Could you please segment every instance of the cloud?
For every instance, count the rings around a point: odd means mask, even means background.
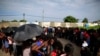
[[[52,9],[52,8],[62,8],[65,7],[65,8],[72,8],[72,9],[77,9],[77,8],[80,8],[86,5],[90,4],[94,2],[94,0],[28,0],[28,1],[27,0],[9,0],[9,1],[8,0],[4,0],[2,4],[4,5],[2,7],[6,7],[6,9],[13,10],[13,9],[18,9],[19,10],[19,9],[24,9],[24,10],[27,10],[30,11],[33,10],[34,8],[40,7],[40,8],[51,8]],[[18,8],[20,8],[18,9]],[[6,1],[6,2],[5,1]],[[13,7],[13,8],[12,8]]]
[[[27,15],[31,15],[42,16],[43,14],[43,8],[44,10],[44,15],[48,17],[63,18],[61,19],[59,19],[59,22],[60,21],[65,17],[68,15],[71,15],[75,17],[80,19],[85,17],[92,18],[100,18],[99,15],[100,17],[100,13],[99,9],[100,11],[100,5],[99,7],[100,3],[100,0],[0,0],[0,14],[19,14],[26,13]],[[53,19],[56,20],[58,21],[58,20],[58,19]],[[30,18],[32,17],[27,17]]]

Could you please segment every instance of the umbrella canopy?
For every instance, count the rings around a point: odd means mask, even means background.
[[[15,34],[14,39],[16,41],[24,41],[28,39],[30,39],[36,36],[41,35],[42,32],[43,34],[43,28],[41,26],[34,24],[27,24],[20,26],[17,30]]]

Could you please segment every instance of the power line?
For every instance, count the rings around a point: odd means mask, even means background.
[[[23,19],[25,19],[25,16],[37,17],[39,17],[43,19],[44,21],[44,18],[48,18],[57,19],[64,19],[62,18],[53,17],[49,17],[42,15],[42,16],[30,15],[25,15],[25,13],[23,13]],[[0,15],[1,16],[22,16],[20,15]],[[78,20],[82,20],[84,19],[80,19]],[[92,20],[90,19],[89,19],[87,20]],[[44,13],[44,12],[43,11],[43,13]]]
[[[22,16],[20,15],[0,15],[1,16]]]
[[[62,19],[60,18],[52,17],[42,16],[30,15],[25,15],[25,13],[23,13],[23,19],[25,19],[25,16],[37,17],[42,17],[42,19],[47,18],[59,19]],[[1,16],[22,16],[20,15],[0,15]]]

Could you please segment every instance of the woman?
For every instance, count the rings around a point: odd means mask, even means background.
[[[53,44],[53,49],[50,54],[50,56],[59,56],[63,53],[62,52],[63,47],[61,42],[57,40],[55,40],[55,42]]]
[[[33,43],[31,48],[32,50],[32,56],[43,56],[44,55],[44,51],[43,53],[42,49],[47,43],[47,41],[44,41],[44,39],[40,37],[39,37],[37,41],[34,43]]]
[[[9,49],[10,55],[12,55],[13,51],[13,40],[11,36],[8,36],[7,39],[8,39]]]
[[[3,44],[3,48],[6,53],[10,52],[9,51],[9,46],[8,39],[5,37],[2,42]]]
[[[54,49],[53,46],[55,40],[56,39],[52,38],[48,41],[48,50],[47,51],[49,56],[50,54],[53,50]]]

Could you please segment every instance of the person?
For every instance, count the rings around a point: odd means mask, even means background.
[[[32,47],[33,52],[34,50],[33,56],[49,56],[50,54],[53,50],[54,38],[51,38],[47,36],[44,36],[44,37],[40,39],[35,43],[34,44]]]
[[[13,52],[13,40],[11,36],[6,37],[8,38],[9,50],[11,56]]]
[[[53,45],[53,51],[51,51],[50,56],[60,56],[62,54],[62,50],[63,48],[62,43],[58,40],[56,40]]]
[[[22,42],[15,42],[16,44],[16,48],[15,46],[16,50],[15,56],[22,56]]]
[[[24,49],[23,52],[23,56],[30,56],[30,49],[31,51],[30,47],[28,47]]]
[[[83,36],[84,34],[84,38],[88,44],[89,46],[90,44],[90,35],[86,32],[88,31],[84,31]]]
[[[91,54],[89,50],[87,41],[85,39],[84,42],[82,44],[81,52],[81,56],[91,56]]]
[[[58,56],[68,56],[66,52],[65,51],[61,51],[63,52]]]
[[[31,42],[33,42],[33,40],[29,39],[23,42],[23,56],[30,56],[31,54],[31,48],[30,45],[31,47]]]
[[[2,45],[3,45],[2,41],[5,34],[2,32],[0,32],[0,49],[2,49]]]
[[[69,44],[66,44],[64,48],[65,54],[62,54],[68,56],[73,56],[73,52],[74,48],[72,45],[73,44],[67,43]]]
[[[2,42],[3,44],[3,48],[6,53],[10,52],[9,51],[9,45],[8,40],[5,36]]]
[[[17,51],[16,46],[16,41],[13,41],[13,55],[16,56]]]
[[[56,48],[51,52],[50,56],[57,56],[58,49]]]
[[[61,52],[59,45],[58,47],[57,45],[51,53],[50,56],[57,56],[61,55],[62,50]]]
[[[86,47],[82,47],[81,52],[81,56],[91,56],[91,54],[88,48]]]
[[[0,38],[0,50],[2,47],[2,38]]]
[[[41,56],[45,54],[40,50],[44,44],[43,45],[43,40],[41,36],[37,36],[36,39],[37,37],[37,41],[36,42],[32,44],[31,51],[31,56]]]
[[[48,50],[47,51],[49,56],[50,54],[53,50],[54,49],[53,46],[55,40],[56,39],[52,38],[48,41]]]

